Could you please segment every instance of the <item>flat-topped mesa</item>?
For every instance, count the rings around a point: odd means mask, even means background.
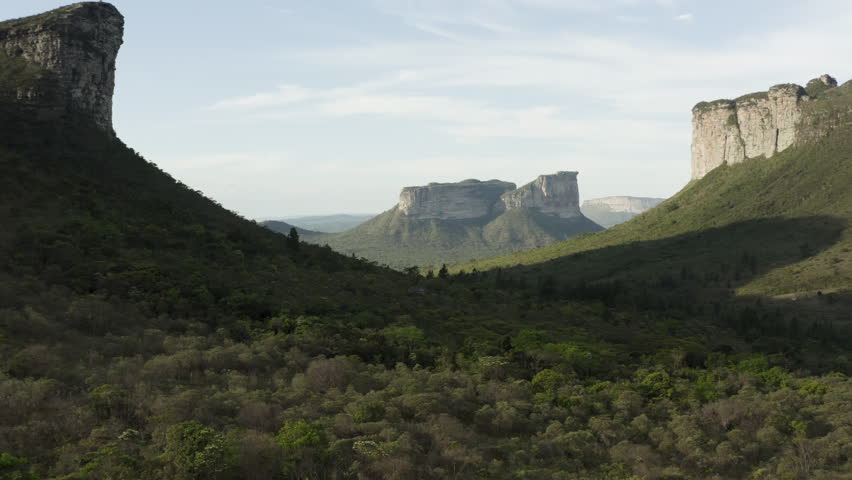
[[[693,108],[692,179],[698,179],[722,164],[733,164],[761,156],[768,158],[796,144],[800,136],[799,128],[803,112],[803,104],[828,89],[837,87],[837,81],[829,75],[824,75],[809,82],[807,89],[795,84],[774,85],[768,92],[759,92],[743,96],[733,100],[721,100],[699,103]]]
[[[556,215],[563,218],[581,216],[579,201],[579,192],[577,180],[578,172],[563,171],[550,175],[541,175],[535,180],[513,191],[504,194],[501,199],[507,210],[527,208],[536,209],[544,213]]]
[[[516,188],[514,183],[492,180],[483,182],[471,179],[456,183],[431,183],[425,186],[404,187],[401,193],[398,208],[402,214],[421,219],[430,219],[459,220],[486,217],[500,212],[502,206],[499,201],[501,195]]]
[[[46,97],[57,103],[56,108],[64,108],[87,115],[98,125],[112,133],[112,99],[114,90],[116,57],[123,40],[124,18],[115,7],[108,3],[94,2],[84,2],[71,5],[38,15],[0,23],[0,53],[9,57],[18,57],[39,68],[52,77],[51,92],[41,91],[45,88],[43,83],[29,86],[19,86],[14,95],[18,101],[25,104],[43,102]]]
[[[600,198],[584,200],[582,208],[593,207],[604,208],[616,212],[621,212],[635,214],[640,214],[655,207],[665,200],[661,198],[634,197],[626,196],[613,196]]]

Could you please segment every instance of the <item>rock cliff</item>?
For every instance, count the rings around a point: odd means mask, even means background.
[[[304,237],[306,241],[326,245],[346,255],[352,254],[399,268],[415,265],[430,266],[461,262],[550,245],[584,233],[600,231],[604,228],[585,217],[579,210],[577,172],[561,172],[551,175],[543,175],[517,190],[515,184],[497,180],[484,181],[468,180],[456,183],[433,183],[423,186],[403,188],[397,206],[349,230]]]
[[[504,193],[515,189],[516,185],[512,183],[495,180],[483,182],[473,179],[455,183],[434,183],[424,186],[404,187],[401,193],[398,207],[401,212],[408,216],[424,219],[468,219],[484,217],[502,212],[502,206],[499,201]]]
[[[657,206],[665,200],[661,198],[653,198],[622,196],[615,196],[595,199],[590,199],[583,202],[581,210],[584,215],[598,224],[607,228],[625,222],[638,215]]]
[[[584,200],[582,208],[593,207],[605,208],[611,211],[628,213],[639,214],[644,212],[659,205],[665,199],[659,198],[636,197],[624,196],[614,196],[603,198]]]
[[[13,96],[21,103],[38,103],[46,97],[58,108],[68,109],[88,115],[97,125],[112,133],[112,98],[114,89],[116,57],[123,40],[124,19],[117,9],[108,3],[85,2],[71,5],[38,15],[0,23],[0,54],[13,59],[24,59],[29,65],[34,66],[50,77],[51,81],[17,86]],[[45,91],[49,84],[51,91]]]
[[[579,208],[579,193],[577,179],[578,172],[563,171],[550,175],[541,175],[535,180],[514,191],[506,193],[501,198],[507,210],[526,208],[532,208],[548,214],[553,214],[563,218],[568,218],[582,215]]]
[[[768,91],[746,95],[735,100],[719,100],[712,102],[700,102],[693,109],[692,178],[699,179],[715,168],[723,164],[733,164],[761,156],[768,158],[796,144],[801,137],[800,126],[805,104],[813,97],[837,86],[836,80],[827,74],[809,82],[807,90],[799,85],[789,84],[776,85]]]
[[[406,187],[401,192],[398,208],[401,213],[412,218],[454,220],[490,217],[507,211],[521,209],[534,209],[542,213],[567,218],[581,216],[577,180],[578,172],[559,172],[551,175],[542,175],[532,182],[516,189],[515,183],[492,180],[484,182],[476,180],[467,180],[456,183],[432,183],[426,186]]]

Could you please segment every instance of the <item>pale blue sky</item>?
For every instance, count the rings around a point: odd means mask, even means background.
[[[380,212],[395,205],[401,187],[431,182],[497,178],[522,184],[542,173],[578,169],[582,199],[611,195],[670,196],[689,180],[690,109],[698,101],[738,95],[784,82],[802,83],[825,72],[844,82],[852,76],[852,1],[546,0],[206,0],[114,0],[126,18],[125,43],[119,56],[114,123],[121,139],[179,179],[249,218],[356,212]],[[60,6],[62,2],[43,0],[0,0],[0,18],[20,17]]]

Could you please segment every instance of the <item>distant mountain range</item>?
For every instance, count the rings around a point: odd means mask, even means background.
[[[265,220],[265,223],[282,222],[301,229],[318,233],[336,233],[351,229],[375,217],[377,214],[334,214],[332,215],[307,216]],[[273,229],[278,230],[278,228]]]

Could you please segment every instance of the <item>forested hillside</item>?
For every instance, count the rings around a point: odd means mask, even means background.
[[[595,301],[559,300],[537,285],[499,286],[474,274],[426,279],[385,270],[308,245],[286,247],[286,239],[229,213],[166,175],[115,140],[82,122],[42,124],[6,115],[0,166],[4,229],[0,321],[2,366],[0,436],[4,471],[39,478],[346,478],[543,478],[692,478],[713,470],[719,479],[790,472],[791,478],[832,478],[848,470],[849,420],[845,413],[850,392],[848,346],[837,342],[842,336],[810,327],[766,331],[758,343],[705,315],[684,315],[683,311],[625,308]]]
[[[822,177],[798,175],[812,186],[808,197],[767,161],[716,171],[655,211],[623,226],[550,250],[570,256],[534,270],[505,268],[491,272],[398,272],[277,234],[234,214],[163,172],[85,115],[21,104],[15,95],[0,95],[0,378],[0,479],[495,479],[852,479],[852,347],[843,307],[848,211],[848,162],[833,154],[849,137],[833,136],[807,158]],[[766,278],[777,273],[782,294],[790,277],[826,290],[811,302],[777,302]],[[0,63],[17,69],[0,77],[0,92],[46,74],[0,56]],[[731,237],[745,242],[731,253],[739,262],[724,268],[718,246]],[[638,222],[651,222],[641,244],[618,242]],[[744,170],[766,206],[735,182],[724,188]],[[780,159],[789,169],[805,167],[792,151]],[[668,276],[660,273],[686,260],[694,262]],[[612,283],[582,280],[605,271]],[[692,206],[689,195],[698,197],[709,213]],[[827,276],[825,266],[838,269],[837,277]],[[737,290],[752,296],[734,301]]]

